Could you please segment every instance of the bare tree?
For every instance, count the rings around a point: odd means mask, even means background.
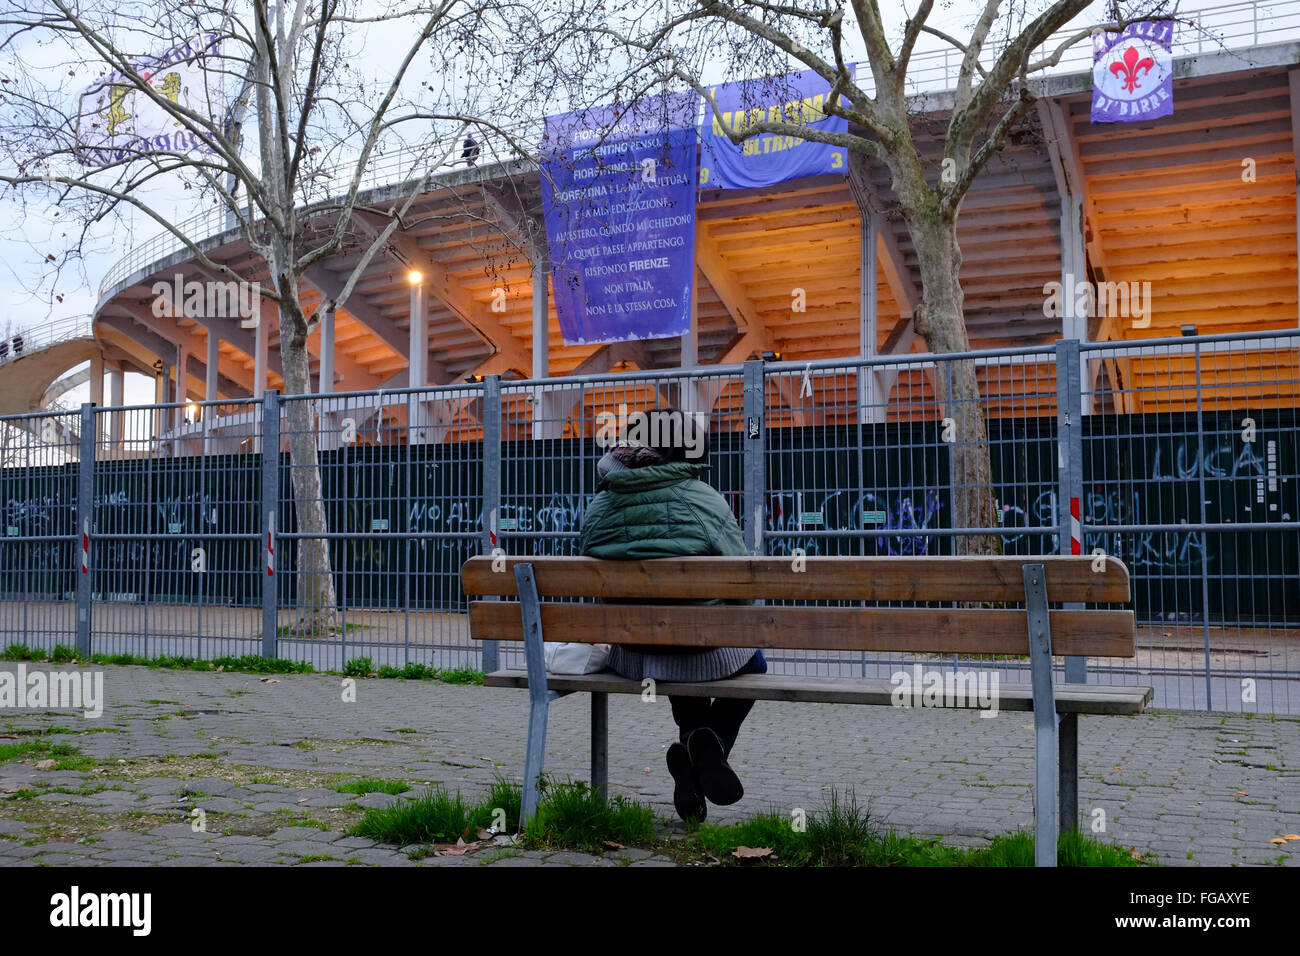
[[[582,17],[582,0],[537,5],[509,0],[285,0],[272,9],[265,0],[236,4],[228,0],[94,3],[71,0],[10,0],[0,15],[0,141],[4,175],[34,227],[51,215],[68,220],[47,259],[52,273],[81,258],[92,245],[98,224],[131,207],[175,236],[210,274],[232,280],[246,279],[212,258],[162,208],[163,187],[224,212],[265,267],[268,284],[261,294],[277,304],[286,395],[310,393],[308,338],[321,310],[342,307],[357,280],[472,126],[494,135],[566,84],[550,49],[558,28]],[[288,440],[298,532],[327,532],[312,407],[302,401],[287,403]],[[390,204],[388,227],[359,241],[350,228],[364,178],[378,156],[397,147],[423,151],[405,198]],[[336,603],[327,539],[308,537],[297,546],[297,633],[319,633],[336,625]],[[129,94],[135,104],[163,111],[177,127],[171,140],[94,152],[87,150],[87,129],[103,140]],[[158,52],[191,38],[220,40],[220,53],[206,59],[207,88],[183,98],[156,73]],[[359,245],[362,255],[338,295],[308,313],[299,292],[299,279],[311,266]],[[77,95],[97,78],[111,73],[113,84],[87,107]],[[251,143],[243,143],[243,110],[250,110]]]
[[[604,40],[621,53],[611,85],[625,89],[650,74],[697,90],[734,144],[768,132],[848,148],[852,175],[861,177],[869,160],[888,168],[898,206],[919,259],[922,298],[914,314],[914,328],[935,354],[971,351],[964,318],[957,225],[962,200],[979,174],[1037,102],[1031,78],[1058,63],[1070,47],[1089,38],[1094,28],[1082,28],[1040,54],[1035,52],[1095,0],[985,0],[964,40],[927,24],[935,3],[920,0],[892,43],[876,0],[790,0],[673,0],[669,15],[646,15],[643,4],[631,3],[602,30],[584,37],[589,49]],[[990,457],[974,362],[956,361],[949,391],[945,376],[938,376],[939,399],[955,422],[956,486],[953,490],[953,526],[988,530],[996,527]],[[735,77],[775,83],[792,69],[813,70],[830,85],[824,112],[848,120],[848,133],[828,132],[808,125],[801,117],[766,118],[734,125],[725,121],[705,81],[706,71],[716,76],[721,65]],[[961,57],[943,135],[943,153],[938,166],[918,149],[908,71],[918,40],[924,32],[957,49]],[[1113,31],[1162,11],[1167,3],[1130,4],[1122,16],[1117,4],[1095,4],[1113,19],[1102,28]],[[998,536],[992,533],[959,539],[957,547],[972,554],[998,551]],[[865,49],[866,59],[854,77],[853,48]]]

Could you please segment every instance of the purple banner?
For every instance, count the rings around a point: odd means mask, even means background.
[[[824,108],[831,85],[813,70],[770,79],[740,80],[710,90],[720,115],[706,107],[701,134],[703,142],[700,181],[702,189],[735,189],[758,188],[803,177],[847,173],[847,148],[775,133],[761,133],[737,145],[728,138],[727,130],[739,133],[752,124],[765,121],[786,122],[824,132],[848,133],[848,119],[826,115]]]
[[[1131,24],[1120,32],[1099,31],[1093,35],[1094,62],[1091,119],[1093,123],[1143,121],[1173,115],[1172,41],[1175,23],[1170,20],[1152,20]]]
[[[689,331],[694,264],[695,194],[697,179],[697,97],[690,93],[640,101],[634,108],[604,107],[547,118],[543,149],[542,194],[556,310],[565,345],[602,343],[683,335]]]

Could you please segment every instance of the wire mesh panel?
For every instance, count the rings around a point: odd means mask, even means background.
[[[277,550],[278,653],[324,668],[340,668],[350,661],[367,658],[376,670],[418,664],[452,670],[479,666],[479,648],[471,643],[458,571],[467,558],[479,552],[482,527],[484,385],[473,385],[281,399]],[[319,473],[319,485],[313,489],[312,472]]]
[[[1300,637],[1300,456],[1297,446],[1300,333],[1278,336],[1212,337],[1138,345],[1118,343],[1083,347],[1094,412],[1085,419],[1082,524],[1085,549],[1115,555],[1129,566],[1133,579],[1139,650],[1137,662],[1108,662],[1095,678],[1102,682],[1126,679],[1135,671],[1151,675],[1161,706],[1243,712],[1300,713],[1300,654],[1293,647]]]
[[[78,466],[80,454],[80,417],[77,413],[55,412],[0,417],[0,647],[20,644],[50,652],[57,645],[72,647],[76,641],[76,585],[80,562],[76,519]]]
[[[91,534],[92,648],[97,653],[211,658],[261,653],[260,456],[256,454],[262,403],[251,400],[97,409]]]
[[[919,356],[860,363],[828,362],[768,365],[765,376],[766,424],[765,554],[790,556],[829,555],[915,556],[990,553],[1055,553],[1058,543],[1055,368],[1052,349],[1031,349],[1002,353],[975,353],[965,360]],[[910,658],[897,655],[783,652],[769,655],[779,673],[887,677]]]

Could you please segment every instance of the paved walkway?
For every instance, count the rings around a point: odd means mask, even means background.
[[[98,720],[67,712],[0,709],[0,748],[35,740],[74,747],[89,760],[78,770],[39,769],[33,754],[0,762],[0,865],[386,864],[391,865],[666,865],[668,861],[629,849],[603,857],[497,848],[412,861],[403,850],[342,835],[366,808],[406,798],[338,793],[336,782],[368,776],[404,779],[417,791],[432,783],[476,797],[500,774],[520,778],[526,710],[525,692],[377,679],[358,681],[356,703],[344,703],[339,677],[289,674],[265,682],[256,675],[104,667],[106,707]],[[886,827],[975,846],[1000,832],[1032,826],[1031,790],[1033,751],[1031,715],[1008,713],[982,720],[973,713],[759,702],[743,730],[732,761],[748,790],[736,807],[710,809],[711,820],[732,821],[771,807],[782,813],[819,808],[831,787],[851,788]],[[1300,841],[1278,846],[1269,840],[1300,831],[1300,719],[1163,712],[1132,718],[1081,717],[1081,805],[1088,821],[1104,819],[1105,837],[1166,865],[1300,864]],[[674,732],[667,702],[614,697],[610,707],[610,789],[644,801],[671,818],[671,786],[662,755]],[[566,698],[552,705],[547,770],[559,776],[586,776],[588,711],[585,698]],[[204,811],[206,830],[194,831],[195,807]]]

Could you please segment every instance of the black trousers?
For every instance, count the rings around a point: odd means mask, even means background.
[[[741,726],[756,701],[750,699],[687,697],[671,696],[670,701],[673,717],[679,728],[679,738],[684,745],[691,731],[706,727],[712,729],[721,738],[725,755],[730,753],[736,741]]]
[[[721,739],[724,749],[724,755],[729,755],[736,741],[740,728],[756,701],[749,699],[669,696],[673,717],[679,728],[679,739],[684,744],[691,731],[705,727],[713,730]],[[767,673],[767,665],[762,652],[758,651],[750,661],[733,676],[749,673]]]

